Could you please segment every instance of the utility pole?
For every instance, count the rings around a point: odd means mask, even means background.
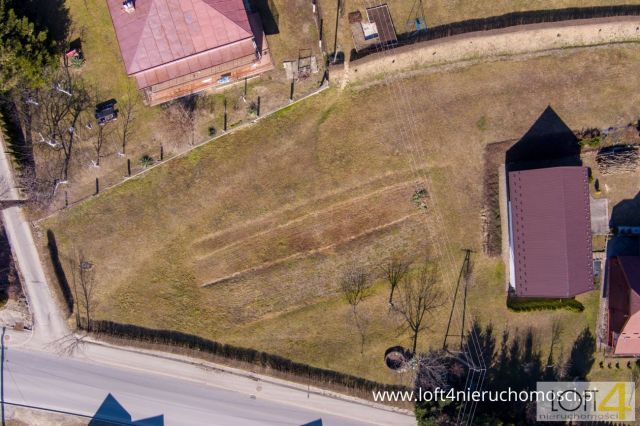
[[[333,62],[335,63],[337,59],[337,43],[339,24],[339,20],[341,5],[341,0],[337,0],[336,21],[335,27],[334,44],[333,51],[334,49],[334,57]]]
[[[1,408],[2,422],[2,426],[6,426],[5,413],[4,386],[4,375],[5,353],[5,337],[6,327],[2,327],[1,344],[1,354],[0,363],[1,361],[0,370],[0,398],[2,406]]]
[[[225,96],[224,101],[224,124],[223,129],[226,133],[227,129],[227,101]]]

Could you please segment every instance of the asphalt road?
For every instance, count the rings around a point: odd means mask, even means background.
[[[110,392],[132,416],[133,421],[164,414],[165,425],[226,425],[302,425],[321,418],[324,425],[364,425],[372,423],[325,413],[319,398],[319,408],[315,410],[293,404],[277,403],[263,398],[255,383],[253,393],[238,392],[198,383],[155,374],[123,370],[72,359],[61,358],[51,354],[32,352],[9,348],[6,352],[4,371],[4,395],[7,402],[52,409],[92,416]],[[378,424],[392,424],[383,416]]]
[[[34,241],[30,224],[25,218],[21,207],[16,206],[2,210],[2,217],[7,236],[13,252],[15,261],[20,271],[24,291],[28,300],[34,323],[34,331],[33,340],[44,344],[49,341],[61,338],[69,332],[61,316],[50,289],[47,284],[45,276]],[[1,134],[0,137],[0,178],[5,199],[14,200],[20,199],[20,195],[17,191],[12,171]]]

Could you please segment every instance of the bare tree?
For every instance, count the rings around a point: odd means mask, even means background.
[[[363,354],[367,335],[371,320],[371,316],[363,312],[358,312],[357,307],[369,294],[371,283],[367,273],[361,268],[350,266],[344,274],[340,282],[340,288],[345,298],[351,307],[351,315],[360,337],[361,349],[361,354]]]
[[[558,318],[554,318],[552,322],[551,329],[551,335],[549,352],[545,369],[545,377],[549,377],[549,380],[555,376],[558,370],[558,367],[555,363],[554,352],[561,342],[562,327],[562,323]]]
[[[389,304],[393,307],[393,298],[395,290],[400,282],[408,272],[410,266],[409,262],[400,259],[399,257],[393,256],[388,259],[382,268],[384,275],[390,285],[390,289]]]
[[[406,274],[398,288],[399,300],[394,306],[394,310],[398,312],[405,321],[405,325],[412,333],[412,352],[416,353],[417,342],[419,334],[422,330],[428,328],[428,324],[425,320],[428,315],[435,309],[443,304],[443,295],[438,285],[438,275],[437,268],[429,262],[425,262],[425,264],[418,270],[417,274]]]
[[[83,80],[66,69],[62,68],[54,71],[48,79],[51,87],[40,90],[37,97],[36,125],[41,138],[40,142],[63,154],[63,161],[61,175],[63,182],[68,179],[70,165],[75,148],[76,136],[76,130],[81,114],[89,107],[91,98]]]
[[[347,270],[344,274],[340,282],[340,288],[347,301],[351,307],[353,312],[355,312],[359,303],[369,295],[369,291],[371,284],[368,275],[363,269],[351,266]]]
[[[171,103],[166,110],[168,121],[174,131],[175,131],[181,136],[187,135],[189,145],[195,145],[196,114],[197,97],[195,96],[181,98]]]
[[[363,355],[367,337],[368,337],[373,318],[371,312],[368,310],[361,309],[353,312],[354,321],[358,332],[360,337],[360,343],[361,355]]]
[[[61,152],[45,148],[38,155],[38,164],[32,163],[27,164],[21,171],[19,179],[19,185],[28,197],[28,201],[31,206],[36,209],[46,209],[52,201],[60,175],[61,163]]]
[[[98,125],[97,134],[95,138],[93,138],[93,145],[94,151],[96,155],[95,161],[93,162],[96,167],[100,167],[100,160],[102,156],[102,152],[105,144],[112,132],[108,130],[109,122],[104,124]]]
[[[448,355],[443,350],[431,350],[421,354],[417,358],[417,372],[416,384],[423,389],[447,389],[449,386],[448,378],[450,367],[461,365],[454,360],[448,359]]]
[[[71,270],[76,316],[76,322],[79,327],[81,324],[81,314],[84,313],[88,331],[91,331],[92,316],[95,299],[96,282],[95,278],[94,267],[91,262],[89,262],[81,251],[76,253]]]
[[[135,128],[133,125],[137,114],[136,108],[135,95],[131,85],[128,85],[127,90],[127,94],[123,101],[120,103],[119,116],[119,136],[122,149],[120,154],[125,155],[126,153],[126,147],[129,140],[132,136]]]

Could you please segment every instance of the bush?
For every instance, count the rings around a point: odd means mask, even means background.
[[[507,306],[511,311],[518,312],[525,312],[545,310],[553,310],[564,309],[573,312],[581,312],[584,310],[584,306],[578,301],[572,298],[570,299],[528,299],[509,297],[507,300]]]
[[[579,144],[583,147],[590,147],[594,148],[599,147],[602,141],[602,137],[600,136],[595,136],[597,137],[587,138],[583,139],[579,141]]]
[[[258,109],[257,104],[256,102],[251,102],[248,107],[247,114],[250,115],[248,116],[253,118],[257,117],[257,113]]]
[[[146,168],[150,166],[154,163],[154,159],[150,156],[146,154],[139,159],[139,164],[144,168]]]
[[[84,65],[85,61],[83,57],[79,55],[78,55],[71,57],[70,64],[75,68],[80,68]]]

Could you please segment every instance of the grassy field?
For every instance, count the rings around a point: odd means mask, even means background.
[[[364,89],[331,90],[284,110],[254,126],[215,141],[92,200],[65,211],[40,224],[42,229],[53,229],[63,255],[81,249],[94,264],[99,285],[98,317],[152,327],[169,328],[288,356],[293,359],[386,382],[405,380],[387,372],[382,364],[383,349],[394,344],[409,345],[409,338],[385,304],[388,294],[382,282],[376,284],[374,294],[361,305],[372,317],[364,352],[360,355],[359,338],[347,319],[348,306],[339,294],[337,282],[346,264],[366,265],[372,272],[387,255],[400,252],[419,257],[429,249],[426,227],[434,227],[440,247],[451,254],[451,258],[437,257],[445,276],[454,276],[463,258],[462,248],[475,248],[475,273],[469,301],[470,314],[484,323],[493,322],[499,331],[507,324],[513,329],[536,328],[542,348],[554,318],[563,323],[564,354],[582,327],[595,325],[597,293],[580,297],[587,309],[581,314],[566,312],[510,313],[505,306],[503,267],[499,258],[488,258],[481,254],[481,221],[483,154],[486,143],[520,137],[550,103],[571,129],[625,124],[637,117],[640,47],[629,45],[557,52],[555,56],[516,61],[487,63],[453,71],[420,76],[402,82],[411,105],[400,116],[413,112],[417,126],[416,145],[406,146],[386,88],[375,86]],[[433,215],[425,215],[410,201],[418,181],[409,166],[410,154],[417,158],[417,168],[428,171],[434,184],[427,189],[438,201],[437,207],[445,222],[434,222]],[[448,310],[444,306],[431,319],[431,330],[423,335],[418,347],[441,344]]]
[[[383,3],[389,5],[396,33],[400,34],[415,31],[414,20],[418,17],[424,17],[427,27],[431,27],[448,23],[500,15],[512,12],[556,9],[572,7],[582,7],[633,4],[639,4],[639,0],[508,0],[489,2],[481,2],[473,0],[441,0],[431,1],[409,0],[391,0],[383,1],[361,0],[342,0],[343,9],[339,19],[338,42],[338,50],[348,53],[354,47],[348,21],[348,14],[359,9],[366,18],[366,9]],[[324,35],[327,51],[332,53],[334,44],[337,0],[319,0],[324,23]]]

